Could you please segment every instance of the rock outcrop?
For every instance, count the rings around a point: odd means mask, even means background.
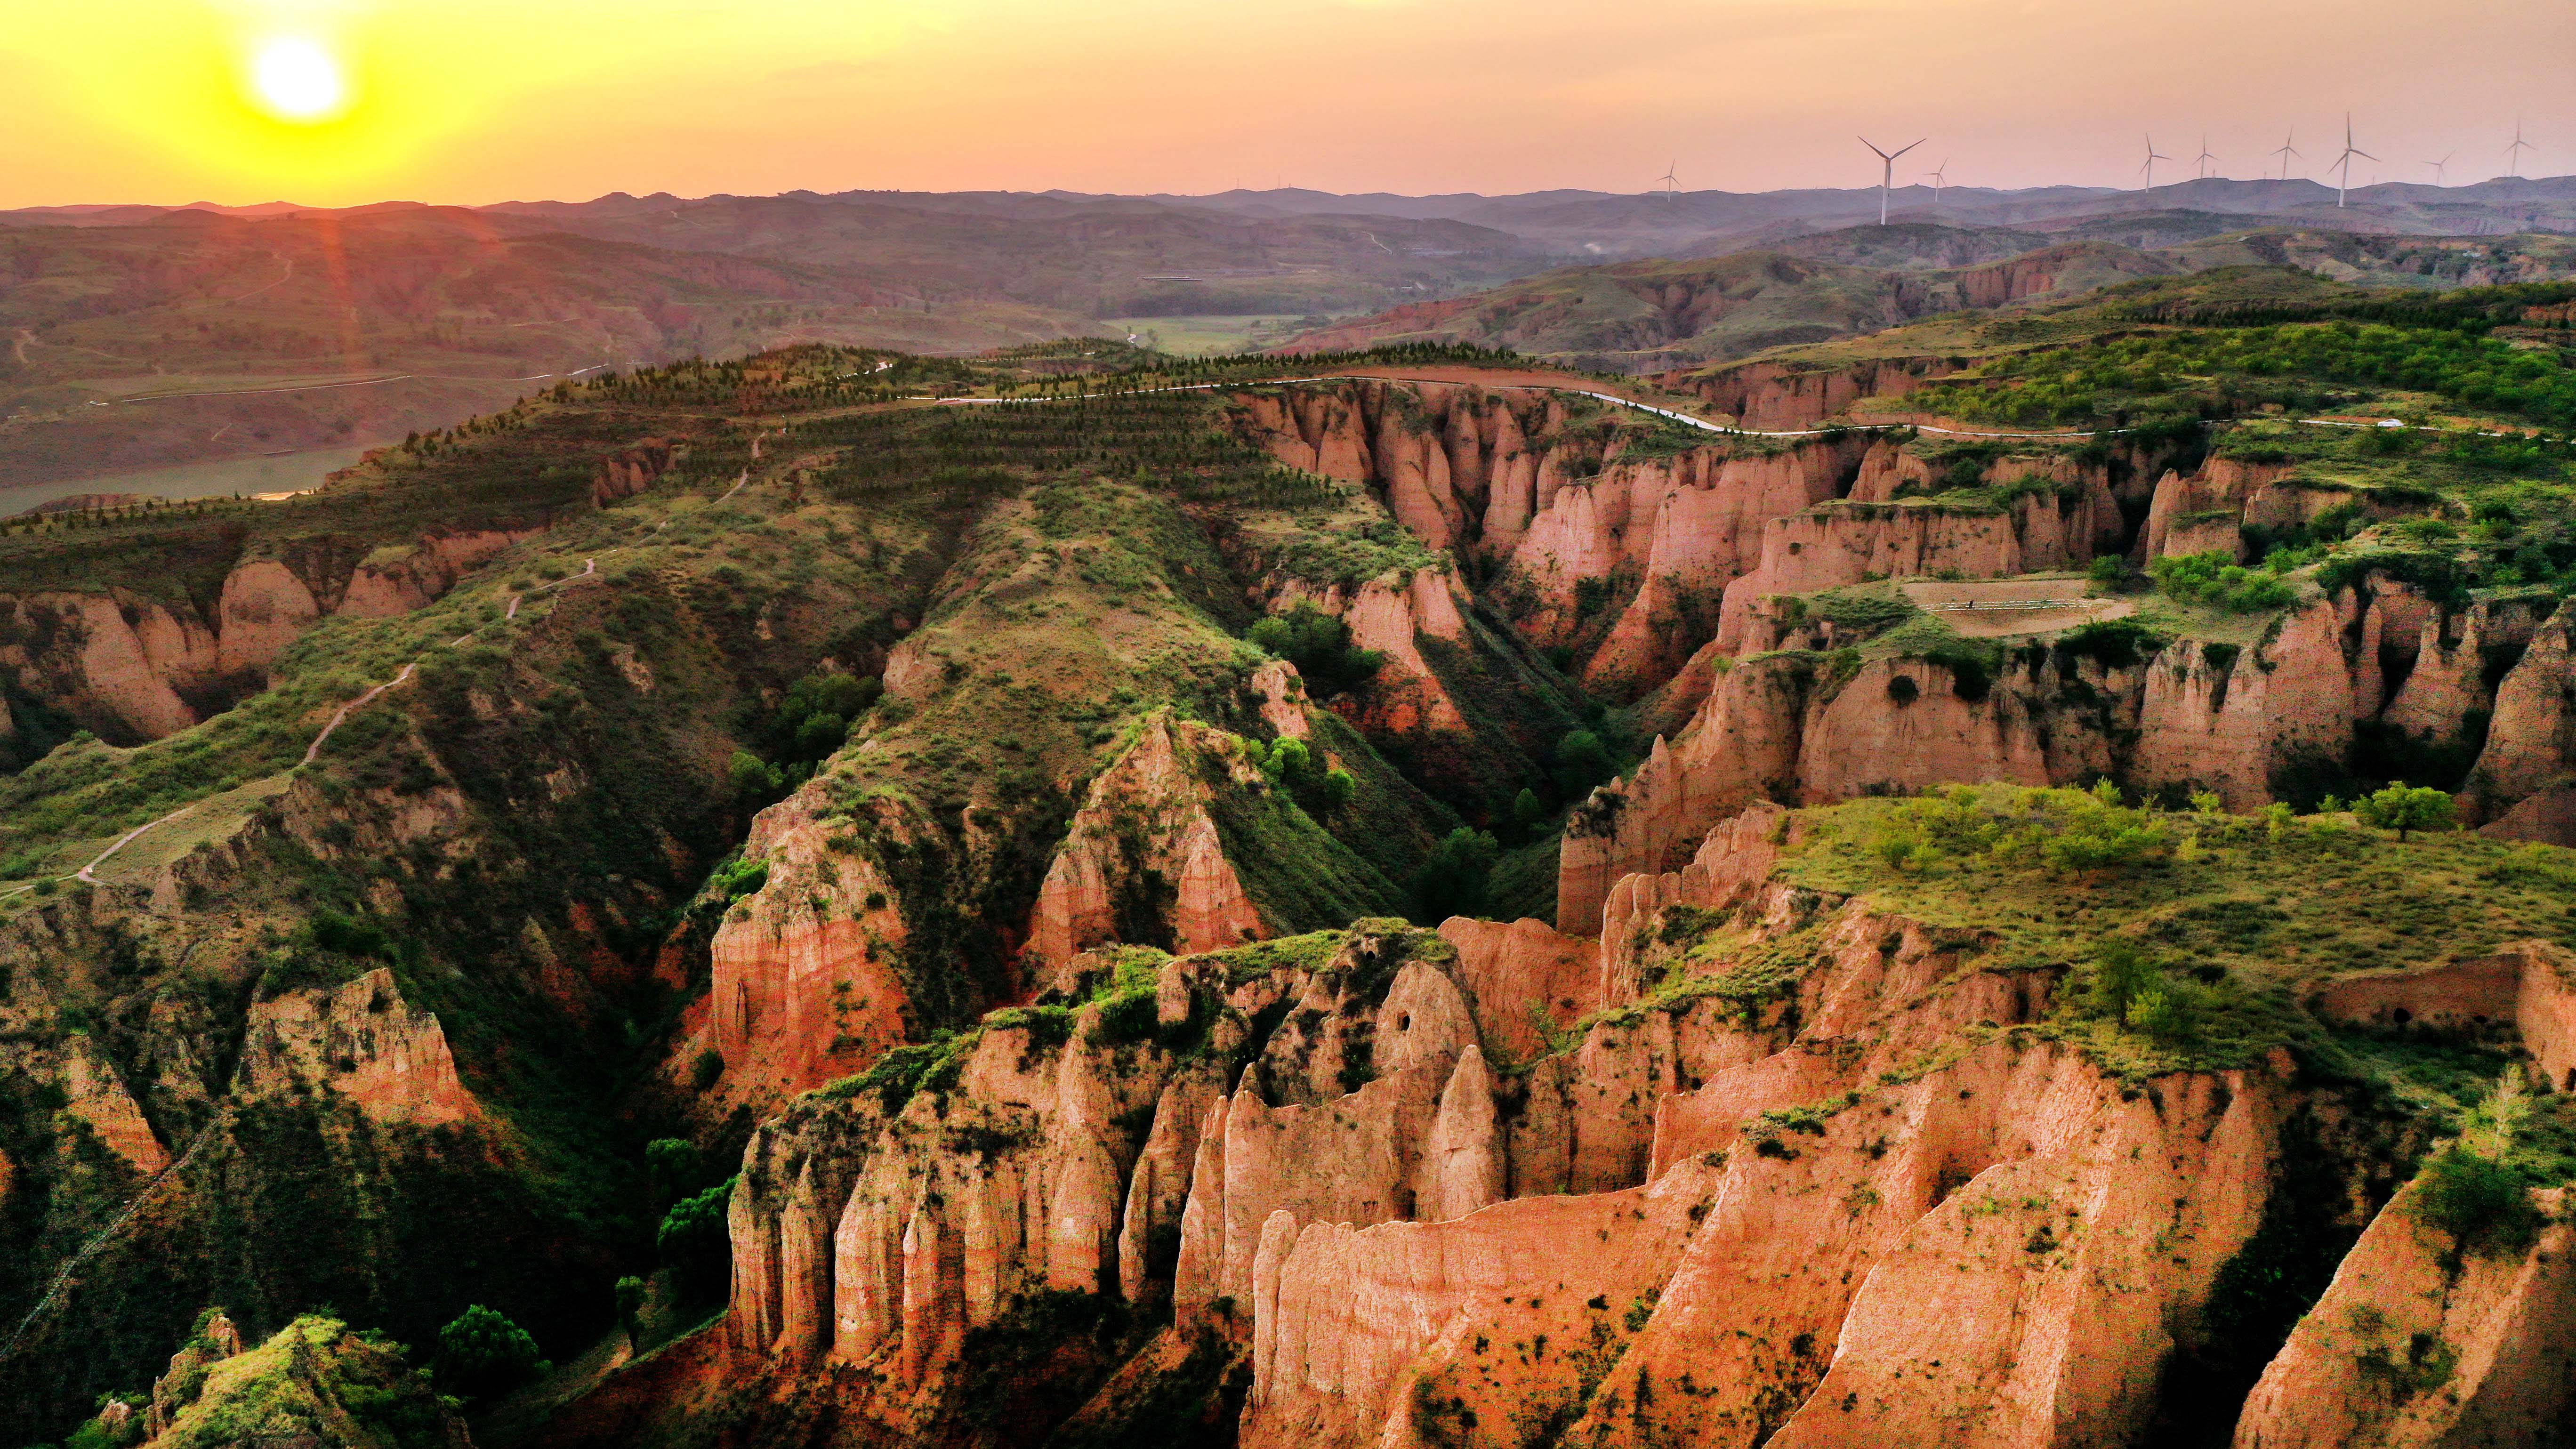
[[[2549,1222],[2527,1247],[2468,1253],[2420,1216],[2423,1186],[2415,1183],[2387,1203],[2343,1261],[2325,1295],[2304,1315],[2249,1397],[2233,1438],[2237,1449],[2368,1449],[2545,1443],[2576,1407],[2576,1231],[2557,1216],[2558,1190],[2538,1195]]]
[[[2495,688],[2487,738],[2471,777],[2470,795],[2480,813],[2491,819],[2538,792],[2576,783],[2576,641],[2576,603],[2563,603],[2534,633],[2516,661]]]
[[[1362,727],[1399,735],[1466,731],[1468,719],[1424,654],[1420,641],[1425,637],[1454,645],[1464,644],[1468,630],[1451,575],[1444,570],[1425,569],[1367,580],[1351,591],[1336,583],[1317,591],[1298,580],[1281,580],[1263,601],[1271,613],[1309,607],[1342,620],[1349,627],[1351,647],[1372,651],[1382,657],[1378,672],[1352,706]]]
[[[60,1083],[68,1099],[67,1110],[86,1125],[104,1145],[124,1159],[137,1172],[147,1176],[159,1173],[169,1162],[168,1155],[119,1074],[86,1034],[74,1034],[63,1041],[59,1063]]]
[[[2178,787],[2216,792],[2235,811],[2269,802],[2287,771],[2345,758],[2366,725],[2432,744],[2468,738],[2493,709],[2484,751],[2465,798],[2471,819],[2497,820],[2576,774],[2576,724],[2565,605],[2545,624],[2517,601],[2481,601],[2448,617],[2408,586],[2373,577],[2332,597],[2301,601],[2250,647],[2182,638],[2120,668],[2058,647],[2010,651],[1997,672],[1962,675],[1953,664],[1898,656],[1857,664],[1802,650],[1750,656],[1709,671],[1710,687],[1677,737],[1660,739],[1626,780],[1604,787],[1572,815],[1560,855],[1558,929],[1590,933],[1610,885],[1626,875],[1671,872],[1717,823],[1759,799],[1820,803],[1874,791],[1999,780],[2061,785],[2109,774],[2137,788]],[[2528,838],[2551,839],[2547,800],[2526,811]],[[2496,660],[2516,660],[2496,682]]]
[[[1114,941],[1161,945],[1185,952],[1204,952],[1263,936],[1266,928],[1220,842],[1201,769],[1245,770],[1218,730],[1158,715],[1143,726],[1127,753],[1094,781],[1045,877],[1030,922],[1026,958],[1040,967],[1060,965],[1096,945]]]
[[[194,1336],[171,1357],[167,1369],[152,1385],[150,1402],[145,1412],[145,1434],[147,1438],[165,1433],[203,1380],[200,1371],[243,1353],[244,1343],[238,1330],[226,1314],[214,1312],[207,1317]]]
[[[1948,360],[1937,358],[1872,359],[1839,369],[1807,368],[1769,362],[1741,363],[1662,379],[1665,386],[1701,396],[1718,412],[1734,416],[1742,428],[1767,431],[1808,429],[1848,410],[1855,402],[1868,397],[1894,398],[1957,369]]]
[[[593,499],[596,505],[604,507],[642,491],[669,469],[676,457],[676,447],[671,441],[660,438],[647,438],[608,455],[602,460],[599,473],[593,484]],[[754,439],[753,456],[758,457],[758,442]]]
[[[893,890],[866,856],[834,848],[835,830],[820,818],[830,802],[822,784],[811,784],[756,817],[742,855],[765,869],[759,888],[730,902],[710,944],[714,980],[685,1047],[671,1058],[673,1071],[688,1072],[705,1051],[716,1052],[725,1069],[715,1092],[721,1101],[767,1105],[858,1070],[904,1038],[907,992],[897,963],[907,930]]]
[[[1445,384],[1354,382],[1246,394],[1237,403],[1237,429],[1288,464],[1377,490],[1399,522],[1427,544],[1485,564],[1493,579],[1485,591],[1526,637],[1541,644],[1589,641],[1586,679],[1613,692],[1636,693],[1669,677],[1714,627],[1719,591],[1753,565],[1765,523],[1843,493],[1868,443],[1861,436],[1775,450],[1742,450],[1721,444],[1632,458],[1609,440],[1597,405],[1549,393],[1522,394]],[[1615,595],[1616,614],[1600,612]]]
[[[2554,1090],[2576,1091],[2576,957],[2552,942],[2534,940],[2507,945],[2490,954],[2464,959],[2439,968],[2409,972],[2365,972],[2341,977],[2321,987],[2314,1008],[2327,1018],[2387,1028],[2418,1027],[2471,1034],[2495,1034],[2510,1028]]]
[[[94,593],[59,590],[0,597],[0,667],[21,690],[113,743],[138,743],[171,735],[223,710],[242,695],[267,686],[269,669],[290,645],[324,616],[382,617],[407,612],[441,597],[462,576],[529,534],[494,530],[425,536],[403,551],[384,551],[334,569],[267,557],[238,559],[226,574],[209,613],[199,605],[112,587]]]
[[[236,1090],[248,1094],[324,1090],[344,1098],[373,1120],[429,1127],[480,1119],[483,1112],[460,1078],[437,1016],[406,1004],[389,969],[380,967],[338,987],[291,991],[252,1005],[238,1069]]]

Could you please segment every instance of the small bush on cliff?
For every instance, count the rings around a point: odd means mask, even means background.
[[[1349,804],[1357,795],[1357,779],[1346,769],[1326,765],[1303,740],[1284,736],[1266,745],[1256,739],[1246,743],[1246,757],[1270,783],[1284,789],[1311,815],[1324,816]]]
[[[2508,1254],[2524,1251],[2540,1233],[2541,1215],[2520,1175],[2496,1160],[2455,1144],[2426,1164],[2414,1203],[2415,1221],[2448,1235],[2463,1253]]]
[[[1342,620],[1305,604],[1284,614],[1268,616],[1253,623],[1244,637],[1267,653],[1292,663],[1310,690],[1320,698],[1348,692],[1374,676],[1384,660],[1380,653],[1352,647],[1349,626]]]
[[[2133,619],[2093,620],[2066,632],[2057,641],[2055,648],[2062,668],[2075,659],[2090,659],[2107,669],[2130,669],[2162,648],[2167,640]]]
[[[2245,569],[2220,552],[2158,558],[2149,563],[2149,572],[2162,592],[2178,600],[2203,603],[2231,613],[2255,613],[2288,607],[2297,598],[2293,586],[2272,574]]]
[[[2410,787],[2399,781],[2354,804],[2354,814],[2364,825],[2396,831],[2402,843],[2414,831],[2443,831],[2455,828],[2457,821],[2456,801],[2448,793],[2427,787]]]
[[[436,1375],[442,1390],[469,1401],[494,1399],[552,1370],[531,1335],[504,1315],[481,1305],[472,1305],[440,1331]]]
[[[731,1269],[727,1213],[734,1182],[731,1178],[674,1204],[665,1215],[656,1234],[657,1253],[684,1301],[694,1304],[712,1302],[724,1293]]]

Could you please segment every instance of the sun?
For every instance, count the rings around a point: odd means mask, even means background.
[[[309,124],[331,118],[344,107],[348,88],[338,61],[319,42],[304,36],[278,36],[261,43],[251,62],[251,86],[259,106],[277,120]]]

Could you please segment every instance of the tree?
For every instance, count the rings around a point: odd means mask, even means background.
[[[665,1206],[693,1188],[701,1173],[700,1156],[693,1143],[681,1138],[662,1138],[648,1142],[645,1151],[647,1173],[657,1206]],[[722,1055],[718,1054],[719,1071]]]
[[[1554,777],[1564,798],[1575,801],[1615,774],[1615,763],[1598,736],[1590,730],[1577,729],[1564,736],[1556,745]]]
[[[436,1374],[442,1389],[467,1400],[496,1398],[551,1371],[551,1365],[543,1359],[533,1338],[506,1316],[480,1304],[469,1306],[460,1316],[440,1330]]]
[[[2150,955],[2133,941],[2117,937],[2105,941],[2096,949],[2094,973],[2086,991],[2089,1014],[2115,1021],[2125,1021],[2134,1002],[2149,992],[2160,989],[2164,975]]]
[[[1327,697],[1353,689],[1373,677],[1383,662],[1382,654],[1352,647],[1348,624],[1309,605],[1301,605],[1284,614],[1269,616],[1255,622],[1246,632],[1247,640],[1271,655],[1289,661],[1317,697]]]
[[[785,779],[779,770],[747,751],[736,751],[730,759],[728,770],[730,784],[735,797],[747,803],[763,801],[783,786]]]
[[[1523,787],[1512,802],[1512,817],[1515,824],[1525,835],[1535,835],[1548,816],[1545,807],[1533,790]]]
[[[2408,787],[2401,780],[2356,803],[2353,811],[2364,825],[2395,830],[2402,843],[2412,831],[2445,831],[2457,827],[2457,807],[2451,794],[2428,787]]]
[[[709,1302],[724,1295],[730,1269],[730,1245],[727,1215],[734,1179],[729,1179],[672,1205],[657,1231],[657,1250],[682,1298],[691,1302]]]
[[[1499,855],[1499,845],[1493,834],[1462,826],[1452,831],[1416,873],[1413,882],[1417,920],[1433,925],[1452,916],[1480,914],[1487,906],[1490,871]]]
[[[640,1277],[629,1275],[618,1278],[613,1288],[618,1319],[632,1346],[640,1343],[642,1313],[647,1297],[645,1281]]]

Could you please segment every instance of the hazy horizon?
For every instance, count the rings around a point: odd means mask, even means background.
[[[0,123],[50,141],[0,177],[0,206],[291,202],[327,208],[396,199],[465,205],[665,192],[686,196],[877,190],[1199,195],[1287,186],[1339,193],[1646,192],[1673,165],[1684,191],[1863,188],[1879,168],[1855,138],[1925,143],[1900,163],[1900,183],[1947,161],[1949,183],[1967,187],[2134,186],[2146,135],[2169,157],[2158,178],[2187,178],[2205,135],[2220,174],[2245,181],[2278,174],[2269,152],[2296,131],[2292,178],[2317,179],[2339,148],[2347,108],[2361,149],[2352,182],[2429,182],[2443,156],[2453,185],[2501,175],[2518,117],[2529,140],[2520,175],[2565,174],[2576,115],[2565,77],[2576,54],[2576,6],[2517,0],[2447,17],[2437,32],[2392,0],[2243,7],[2191,0],[2153,20],[2042,0],[1815,0],[1779,7],[1720,0],[1642,0],[1582,15],[1524,0],[1336,0],[1259,14],[1144,0],[1084,12],[998,0],[963,20],[941,6],[791,0],[749,11],[686,0],[566,4],[538,14],[491,0],[141,0],[23,16],[0,44]]]

